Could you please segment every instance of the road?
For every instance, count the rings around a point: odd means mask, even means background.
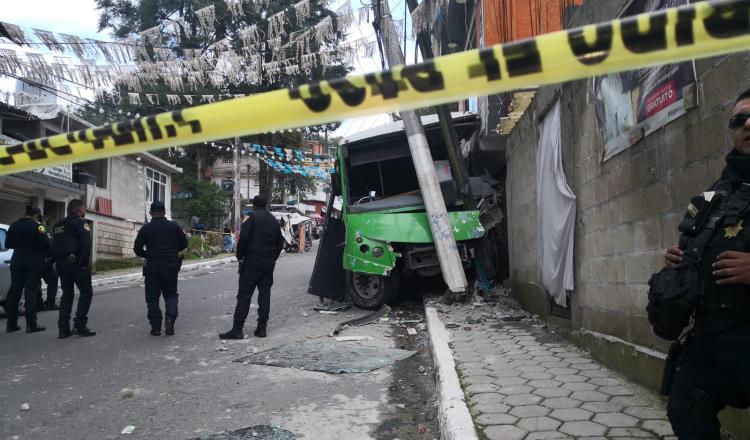
[[[41,312],[39,321],[48,331],[35,334],[0,334],[0,439],[114,439],[123,437],[149,439],[192,439],[252,426],[271,425],[290,431],[299,439],[431,439],[439,437],[434,415],[434,387],[429,350],[424,333],[408,337],[404,325],[397,325],[395,311],[391,321],[346,330],[344,334],[373,336],[371,341],[346,343],[418,350],[417,355],[391,366],[363,374],[331,374],[233,362],[240,357],[291,342],[325,340],[337,322],[366,314],[356,309],[336,315],[322,315],[311,310],[319,300],[305,292],[315,253],[285,255],[277,263],[268,338],[221,342],[217,335],[231,327],[237,280],[235,264],[208,271],[185,273],[180,280],[180,311],[175,336],[150,337],[142,285],[138,282],[105,288],[96,292],[90,314],[89,328],[99,333],[96,337],[57,340],[56,312]],[[402,317],[420,318],[417,304],[405,305],[399,313]],[[125,436],[120,433],[127,425],[136,427],[132,434]],[[31,407],[27,412],[20,409],[25,402]],[[254,304],[251,314],[253,321],[257,310]],[[427,367],[424,373],[417,372],[420,366]]]

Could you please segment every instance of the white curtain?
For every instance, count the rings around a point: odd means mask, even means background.
[[[537,179],[536,183],[537,195],[537,246],[538,264],[541,269],[543,285],[558,305],[566,307],[568,291],[574,290],[573,263],[574,229],[576,216],[575,195],[567,184],[562,164],[561,145],[560,103],[558,100],[540,124],[540,136],[537,153]]]

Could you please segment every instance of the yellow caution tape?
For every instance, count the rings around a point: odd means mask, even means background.
[[[406,110],[452,102],[474,96],[494,94],[533,86],[550,84],[610,73],[746,50],[750,49],[750,0],[730,0],[697,3],[569,30],[561,31],[517,42],[443,56],[418,65],[398,66],[389,71],[349,76],[337,80],[316,82],[289,90],[278,90],[253,96],[193,107],[99,127],[25,142],[0,149],[0,175],[68,162],[89,160],[168,147],[320,124],[359,116]]]

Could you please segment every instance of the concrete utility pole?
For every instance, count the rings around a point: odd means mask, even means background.
[[[420,118],[414,111],[408,111],[401,114],[411,153],[428,217],[443,276],[446,283],[451,292],[464,294],[467,290],[467,282],[456,243],[449,220],[447,211],[438,180],[433,160]],[[387,0],[382,0],[379,17],[385,54],[391,68],[404,63],[403,55],[392,18]]]
[[[464,204],[464,209],[476,209],[476,204],[472,192],[468,172],[464,163],[459,149],[458,140],[452,118],[451,112],[448,105],[437,105],[436,109],[440,124],[451,168]],[[417,40],[423,60],[434,59],[434,53],[432,49],[428,31],[422,31],[417,34]],[[418,0],[405,0],[411,14],[418,6]]]
[[[234,192],[233,190],[234,198],[234,204],[235,208],[234,217],[234,226],[235,230],[238,230],[240,226],[240,216],[242,211],[241,202],[241,186],[240,180],[241,176],[240,167],[240,138],[236,136],[234,144]]]

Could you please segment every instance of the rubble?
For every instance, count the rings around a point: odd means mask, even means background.
[[[31,409],[29,404],[27,403],[23,403],[21,406],[21,410],[24,411],[29,411]]]

